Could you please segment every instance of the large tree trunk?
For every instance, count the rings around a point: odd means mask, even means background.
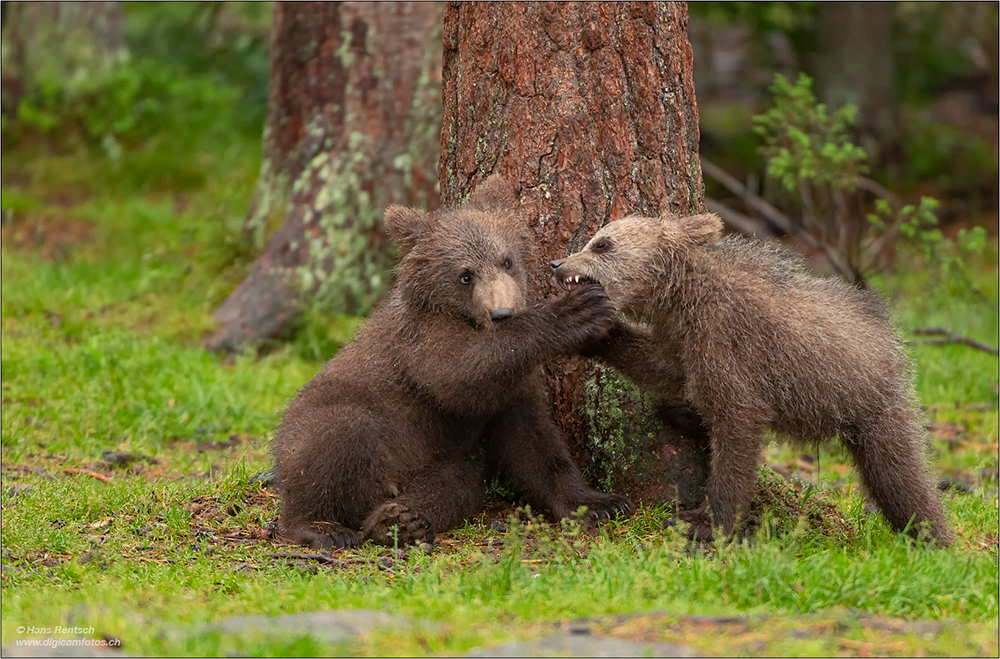
[[[74,86],[92,83],[129,57],[125,41],[122,10],[120,2],[9,2],[4,9],[2,43],[2,106],[4,114],[14,114],[22,95],[44,80],[57,81],[72,95]]]
[[[436,207],[438,200],[435,172],[440,124],[440,49],[437,37],[442,9],[438,3],[303,2],[274,4],[271,80],[262,165],[244,228],[247,237],[265,248],[249,274],[214,314],[222,325],[208,341],[209,348],[234,351],[248,341],[256,342],[283,337],[306,302],[317,301],[330,313],[365,313],[388,278],[390,253],[380,222],[382,208],[392,203]],[[264,245],[269,230],[280,218],[282,224]]]
[[[444,14],[443,126],[439,172],[444,203],[459,201],[493,172],[501,173],[519,194],[537,243],[537,265],[532,283],[536,297],[557,294],[545,263],[580,249],[598,228],[629,213],[653,215],[666,211],[682,214],[704,212],[703,186],[698,155],[698,119],[692,75],[692,51],[687,38],[688,11],[684,3],[453,3]],[[683,439],[667,430],[658,434],[650,426],[653,407],[648,399],[622,387],[621,379],[578,358],[554,365],[549,371],[556,420],[571,441],[575,455],[590,476],[640,499],[672,498],[676,482],[681,500],[691,507],[704,501],[698,483],[704,476],[704,455],[693,456]]]

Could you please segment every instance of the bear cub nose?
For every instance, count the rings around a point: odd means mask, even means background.
[[[490,317],[493,323],[496,324],[515,315],[514,309],[510,308],[499,308],[491,311]]]
[[[564,261],[560,260],[554,260],[550,261],[550,267],[554,270],[561,266],[562,265]]]

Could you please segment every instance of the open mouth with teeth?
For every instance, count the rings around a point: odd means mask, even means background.
[[[559,285],[563,290],[570,291],[585,286],[601,283],[591,277],[584,275],[574,275],[576,276],[558,277],[556,278]]]

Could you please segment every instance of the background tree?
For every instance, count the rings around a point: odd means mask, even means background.
[[[92,83],[95,78],[101,78],[122,62],[128,59],[121,4],[116,2],[4,2],[2,46],[2,105],[4,114],[15,113],[22,96],[36,86],[47,84],[66,84],[69,89]]]
[[[458,202],[493,172],[502,174],[520,197],[538,248],[532,294],[542,297],[556,293],[546,263],[580,249],[599,227],[626,214],[693,213],[704,211],[702,182],[698,156],[698,115],[692,78],[692,52],[686,34],[688,15],[684,3],[458,3],[449,6],[444,15],[443,118],[440,175],[443,203]],[[651,403],[611,373],[577,358],[551,365],[549,375],[557,422],[576,443],[574,449],[581,466],[591,464],[590,475],[636,497],[667,500],[675,494],[670,481],[681,480],[681,497],[696,502],[700,494],[687,490],[687,478],[703,467],[700,456],[690,463],[677,457],[688,452],[681,438],[667,430],[654,433]],[[659,458],[660,464],[643,464],[643,456]]]
[[[858,108],[858,126],[861,146],[877,161],[888,159],[889,153],[898,148],[899,135],[895,69],[892,50],[892,38],[895,2],[836,2],[817,4],[818,51],[815,55],[818,96],[830,109],[839,109],[850,103]]]
[[[390,255],[380,224],[381,209],[392,203],[437,206],[436,178],[433,174],[439,127],[440,50],[437,39],[441,7],[433,3],[306,2],[274,4],[270,90],[261,169],[244,227],[246,238],[264,249],[248,275],[214,314],[223,325],[207,340],[212,349],[235,350],[249,340],[258,341],[282,337],[307,302],[320,305],[327,314],[366,312],[384,286]],[[272,227],[280,222],[280,227],[269,236]]]
[[[739,181],[749,195],[759,195],[789,217],[801,211],[801,200],[765,175],[765,162],[752,129],[752,117],[768,109],[776,72],[794,82],[804,72],[816,81],[816,94],[832,114],[849,101],[859,109],[849,135],[868,152],[869,176],[910,203],[931,190],[941,202],[939,213],[943,221],[994,222],[997,197],[997,4],[984,2],[867,4],[859,8],[848,3],[706,2],[692,4],[692,40],[695,52],[702,137],[701,153]],[[709,197],[718,197],[724,188],[734,192],[704,166]],[[738,193],[735,206],[754,214],[744,194]],[[764,232],[783,230],[770,219],[756,226]]]

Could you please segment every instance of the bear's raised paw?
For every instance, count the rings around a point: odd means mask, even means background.
[[[576,288],[552,303],[551,310],[557,315],[554,328],[560,332],[569,347],[576,349],[595,340],[603,337],[613,328],[616,310],[613,304],[600,285],[590,284]]]

